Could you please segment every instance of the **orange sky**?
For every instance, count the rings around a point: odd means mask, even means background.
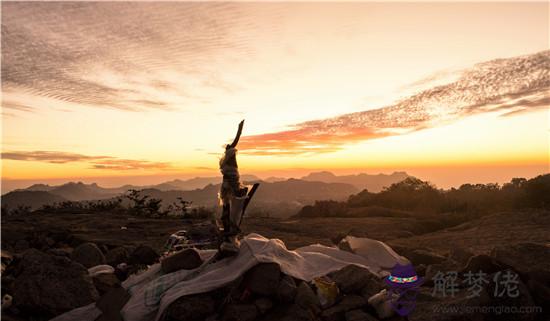
[[[532,176],[549,171],[549,104],[550,100],[549,3],[222,3],[42,3],[2,2],[2,169],[3,191],[37,182],[94,181],[108,185],[126,183],[153,183],[168,179],[217,174],[217,160],[241,119],[247,119],[238,159],[243,172],[262,176],[300,176],[312,170],[329,170],[340,173],[404,170],[445,187],[467,182],[504,182],[515,176]]]

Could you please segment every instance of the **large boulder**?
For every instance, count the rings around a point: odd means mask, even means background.
[[[380,282],[379,278],[368,270],[364,268],[354,265],[349,265],[339,270],[334,272],[333,272],[328,275],[337,285],[340,291],[347,294],[356,293],[360,294],[362,290],[367,287],[372,288],[378,288]]]
[[[466,273],[470,272],[474,273],[480,271],[491,274],[499,271],[505,268],[500,264],[493,258],[490,256],[481,254],[483,255],[478,255],[470,257],[465,267],[463,268],[462,273]]]
[[[275,295],[278,288],[281,276],[281,272],[279,264],[274,263],[261,263],[248,270],[245,275],[243,282],[244,286],[248,288],[251,292],[260,295],[267,296],[271,296]]]
[[[297,289],[297,292],[295,298],[295,303],[300,307],[307,311],[311,311],[314,315],[320,313],[321,309],[321,305],[318,297],[312,289],[307,282],[301,282]]]
[[[105,256],[107,264],[112,266],[115,267],[119,264],[122,263],[127,263],[129,258],[129,251],[124,247],[117,247],[108,251]]]
[[[262,297],[260,297],[254,301],[254,303],[260,314],[264,314],[268,312],[273,306],[273,301],[268,298]]]
[[[89,268],[99,265],[105,264],[105,257],[101,251],[96,244],[88,242],[80,245],[74,249],[71,255],[71,259],[83,265],[84,267]]]
[[[324,310],[321,314],[322,319],[326,321],[340,321],[345,320],[345,316],[346,312],[360,308],[367,305],[367,299],[361,296],[357,295],[346,295],[339,303],[328,309]]]
[[[93,282],[100,295],[102,295],[107,292],[108,292],[113,288],[120,286],[121,283],[117,276],[116,276],[114,272],[112,273],[102,273],[92,276]]]
[[[16,281],[15,279],[13,296],[15,306],[21,311],[51,317],[95,301],[99,296],[87,271],[82,265],[72,261],[66,257],[49,255],[34,249],[30,249],[23,254],[15,269]]]
[[[455,247],[451,249],[449,254],[448,259],[450,259],[457,262],[462,265],[465,265],[468,261],[474,254],[468,249],[467,249],[460,247]]]
[[[175,301],[166,309],[164,321],[202,321],[210,315],[214,314],[216,307],[216,303],[209,293],[202,293],[204,294],[199,294],[181,297]]]
[[[128,263],[132,265],[151,265],[157,262],[159,257],[158,253],[150,247],[145,245],[140,245],[134,249],[129,258]]]
[[[296,283],[292,277],[283,274],[283,276],[280,281],[277,290],[277,299],[281,302],[286,302],[288,303],[293,302],[296,295],[297,289]]]
[[[198,251],[194,249],[186,249],[173,254],[171,256],[167,257],[161,261],[161,268],[163,272],[167,274],[183,269],[187,270],[191,270],[199,267],[202,265],[203,261]]]

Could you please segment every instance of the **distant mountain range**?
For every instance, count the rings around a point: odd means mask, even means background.
[[[323,171],[319,172],[314,172],[301,178],[302,180],[311,181],[317,181],[329,183],[344,183],[352,185],[361,190],[366,189],[370,192],[380,192],[385,187],[387,187],[394,183],[399,182],[410,176],[405,172],[395,172],[391,174],[380,174],[372,175],[363,173],[352,175],[347,175],[339,176],[327,171]]]
[[[94,183],[90,184],[72,182],[57,186],[52,186],[44,184],[37,184],[2,195],[2,204],[12,208],[22,205],[28,205],[35,210],[43,205],[67,200],[74,201],[109,199],[119,196],[130,189],[142,190],[142,193],[152,197],[162,199],[164,204],[169,204],[176,201],[179,196],[198,206],[215,206],[217,202],[217,194],[219,190],[220,177],[197,177],[189,180],[174,180],[155,185],[145,186],[126,185],[114,188],[104,188]],[[287,207],[296,208],[312,203],[316,200],[344,200],[348,197],[366,188],[370,191],[378,191],[385,187],[402,180],[408,176],[405,172],[397,172],[390,175],[381,174],[377,175],[360,174],[356,175],[337,176],[329,172],[317,172],[298,179],[289,179],[272,177],[262,182],[258,177],[251,175],[242,175],[241,180],[246,183],[261,181],[261,187],[256,194],[255,199],[251,208],[279,204],[284,204],[283,208]]]

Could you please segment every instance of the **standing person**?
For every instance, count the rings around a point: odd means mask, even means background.
[[[243,185],[240,181],[240,177],[236,157],[237,151],[236,147],[240,138],[244,124],[244,119],[239,124],[238,130],[236,136],[231,144],[226,145],[224,154],[219,163],[220,168],[223,178],[220,190],[219,196],[222,206],[222,213],[221,220],[224,228],[223,241],[219,248],[221,252],[227,254],[237,254],[240,244],[237,238],[240,231],[239,225],[246,206],[248,188]]]

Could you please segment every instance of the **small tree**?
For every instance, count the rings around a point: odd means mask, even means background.
[[[185,199],[184,201],[182,197],[177,197],[178,202],[174,202],[171,206],[171,208],[175,213],[176,215],[180,215],[184,218],[188,216],[189,212],[189,208],[192,203],[191,201],[186,201]]]

